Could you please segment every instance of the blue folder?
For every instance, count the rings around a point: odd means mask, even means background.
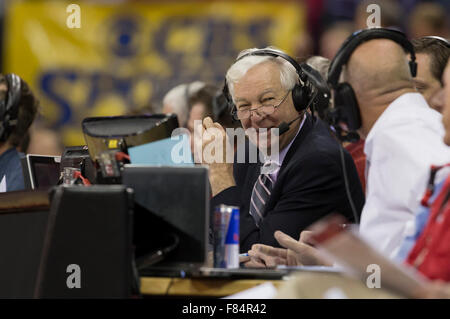
[[[190,166],[194,165],[192,158],[189,135],[185,134],[181,134],[176,136],[137,146],[128,148],[128,151],[130,156],[131,164],[157,165],[166,166]]]

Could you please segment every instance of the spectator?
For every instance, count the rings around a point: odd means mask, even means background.
[[[417,239],[414,246],[409,252],[407,263],[417,268],[427,277],[431,279],[438,279],[450,282],[450,204],[449,200],[450,190],[450,173],[443,167],[439,168],[435,166],[432,170],[436,171],[430,174],[432,180],[427,189],[422,201],[423,209],[417,216],[415,233],[412,239]],[[445,130],[444,142],[450,146],[450,63],[449,61],[443,79],[445,82],[445,107],[443,115],[443,122]],[[408,248],[408,241],[406,241],[406,247],[401,248]],[[442,179],[442,174],[445,174]]]
[[[353,32],[354,28],[353,24],[350,22],[338,22],[325,30],[321,36],[319,43],[320,46],[319,55],[328,59],[333,59],[339,48],[348,36]]]
[[[327,80],[327,76],[328,70],[330,64],[330,60],[324,57],[320,56],[312,56],[306,60],[307,65],[308,64],[320,73],[321,76],[326,80]]]
[[[443,84],[442,79],[443,72],[450,54],[450,43],[443,39],[431,37],[423,37],[423,38],[412,40],[416,54],[418,66],[417,76],[413,79],[417,90],[424,96],[431,108],[435,109],[439,112],[442,112],[444,102],[441,93]]]
[[[203,82],[197,81],[189,84],[181,84],[173,88],[168,92],[166,94],[163,99],[163,104],[162,113],[166,114],[173,113],[177,115],[180,128],[181,127],[186,127],[189,113],[188,101],[191,96],[205,85]]]
[[[434,2],[428,2],[424,3],[418,3],[411,13],[409,19],[409,34],[411,38],[420,38],[426,36],[433,36],[431,35],[439,36],[444,38],[448,38],[449,36],[448,14],[443,6],[438,3]]]
[[[0,182],[2,191],[12,191],[24,189],[24,180],[20,158],[24,155],[16,150],[20,145],[35,117],[38,111],[39,104],[38,100],[34,97],[26,82],[14,74],[8,74],[4,76],[0,74]]]

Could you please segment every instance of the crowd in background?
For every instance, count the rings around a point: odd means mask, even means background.
[[[450,38],[450,29],[448,17],[450,13],[450,2],[443,0],[424,1],[420,0],[372,0],[368,1],[354,0],[307,0],[301,1],[306,7],[306,30],[301,36],[292,39],[295,49],[292,55],[302,62],[314,55],[322,56],[328,59],[332,59],[343,41],[355,30],[362,29],[367,26],[367,19],[370,14],[366,11],[369,4],[379,4],[381,11],[381,26],[395,28],[405,32],[411,40],[429,35],[440,36],[444,38]],[[24,149],[27,153],[57,155],[62,154],[63,146],[61,134],[48,126],[42,116],[38,115],[37,119],[31,128],[30,133],[23,144],[30,147]],[[127,114],[148,113],[157,113],[168,109],[163,109],[163,100],[153,105],[149,104],[136,110],[131,108]],[[181,93],[187,100],[180,103],[187,105],[190,93],[196,91],[195,83],[189,90],[188,95]],[[4,19],[5,6],[0,6],[0,21]],[[181,124],[185,123],[187,114],[179,114]],[[222,83],[210,83],[220,91]],[[227,126],[233,125],[230,122]],[[177,89],[182,90],[181,86]]]

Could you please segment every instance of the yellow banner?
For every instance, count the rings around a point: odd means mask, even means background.
[[[118,115],[150,105],[159,105],[165,93],[175,85],[199,80],[218,85],[223,83],[224,74],[240,50],[247,48],[273,45],[285,50],[289,53],[293,52],[294,41],[304,30],[304,8],[297,2],[259,1],[205,2],[136,3],[106,4],[78,1],[79,12],[68,6],[74,1],[9,1],[6,9],[4,67],[5,71],[17,73],[29,83],[40,100],[44,117],[51,126],[60,131],[67,146],[84,144],[80,123],[84,117]]]

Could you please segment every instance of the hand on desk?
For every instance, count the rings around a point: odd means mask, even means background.
[[[244,266],[250,268],[272,268],[278,265],[297,266],[304,266],[315,265],[332,266],[332,264],[320,254],[319,250],[313,247],[311,239],[312,235],[312,231],[304,231],[302,232],[298,241],[280,231],[276,231],[274,235],[277,240],[283,248],[277,248],[261,244],[255,244],[249,252],[250,260],[243,264]]]

